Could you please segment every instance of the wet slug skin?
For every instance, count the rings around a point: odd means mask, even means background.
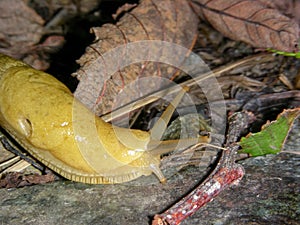
[[[34,69],[22,62],[1,54],[0,55],[0,124],[20,145],[34,157],[51,169],[68,179],[75,181],[89,183],[117,183],[129,181],[143,175],[148,175],[154,172],[162,182],[165,179],[159,168],[160,156],[164,152],[157,149],[146,149],[151,139],[150,132],[115,127],[96,116],[81,103],[77,100],[66,86],[51,75]],[[119,141],[127,139],[126,143]]]

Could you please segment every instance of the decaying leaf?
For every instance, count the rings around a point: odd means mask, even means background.
[[[145,62],[133,64],[113,74],[106,74],[103,76],[97,76],[102,65],[113,63],[117,64],[119,59],[126,58],[121,54],[113,62],[105,61],[103,54],[123,44],[141,40],[158,40],[171,42],[185,47],[189,49],[193,46],[197,31],[198,19],[190,7],[188,1],[176,0],[168,0],[164,1],[154,0],[144,0],[136,7],[126,14],[115,24],[106,24],[101,27],[97,27],[90,29],[96,36],[95,43],[88,47],[85,54],[79,60],[81,67],[75,75],[81,81],[78,86],[75,92],[75,96],[95,112],[96,114],[101,115],[111,111],[112,107],[115,103],[116,96],[119,92],[124,90],[124,87],[132,82],[142,78],[157,77],[165,77],[169,79],[178,71],[160,63]],[[163,79],[151,82],[138,82],[138,90],[128,90],[122,100],[123,105],[137,98],[159,89],[163,84]],[[87,86],[83,79],[91,79],[90,76],[94,76],[93,81],[87,83],[91,86]],[[177,57],[175,54],[171,57]]]
[[[34,0],[0,0],[0,52],[21,60],[40,70],[46,70],[49,66],[49,55],[59,50],[65,42],[64,36],[66,32],[65,33],[64,27],[69,19],[90,11],[98,5],[100,0],[93,1],[85,0],[80,0],[76,1],[68,0],[42,1]]]
[[[24,1],[14,0],[1,0],[0,3],[0,28],[1,26],[0,35],[0,52],[11,55],[16,58],[18,58],[27,52],[29,47],[33,46],[39,42],[42,35],[44,22],[45,22],[35,11],[27,6]]]
[[[258,0],[215,0],[211,1],[205,0],[192,0],[194,10],[204,19],[208,21],[212,26],[226,36],[235,40],[243,41],[252,45],[258,48],[272,48],[288,52],[292,52],[297,51],[297,49],[299,38],[299,25],[292,19],[282,14],[281,12]]]
[[[20,187],[29,186],[37,184],[42,184],[50,182],[53,182],[55,179],[55,175],[52,173],[51,173],[44,175],[35,174],[25,175],[21,173],[17,172],[13,172],[15,173],[9,173],[5,176],[0,179],[0,187],[3,188],[15,188]]]
[[[286,15],[290,18],[294,18],[300,25],[300,13],[299,15],[300,7],[300,1],[298,0],[283,0],[285,1],[279,0],[258,0],[264,4],[266,4],[268,7],[277,9],[285,15]]]
[[[136,4],[131,4],[125,3],[125,4],[117,9],[116,13],[112,15],[112,16],[115,21],[121,14],[131,10],[138,5],[135,3]]]
[[[178,0],[170,0],[164,1],[152,0],[145,0],[125,14],[115,25],[110,24],[90,29],[96,36],[95,43],[89,46],[86,52],[78,61],[82,68],[74,74],[80,81],[74,95],[98,115],[102,115],[121,105],[116,105],[116,96],[131,82],[146,77],[164,77],[168,79],[174,77],[175,72],[167,67],[157,63],[140,63],[123,68],[114,74],[96,75],[103,64],[118,63],[117,60],[108,63],[102,56],[107,52],[123,44],[141,40],[162,40],[176,43],[188,48],[192,48],[198,22],[197,18],[198,14],[209,22],[218,30],[226,36],[236,40],[240,40],[248,43],[255,47],[262,48],[271,48],[290,52],[297,51],[297,47],[299,36],[299,25],[292,19],[286,16],[277,9],[282,9],[276,4],[272,4],[257,0],[253,1],[243,0],[215,0],[211,1],[203,0],[182,1]],[[122,104],[128,103],[151,92],[156,91],[164,85],[162,81],[160,82],[148,82],[144,85],[140,83],[138,88],[127,92],[122,100]],[[93,82],[84,82],[88,79]],[[122,59],[122,53],[119,57]]]
[[[286,110],[278,116],[277,120],[267,124],[263,127],[261,132],[250,134],[246,137],[242,138],[240,144],[242,148],[241,153],[247,153],[253,156],[259,156],[269,154],[274,154],[280,152],[283,148],[283,147],[295,120],[299,120],[300,112],[300,107],[295,109]]]

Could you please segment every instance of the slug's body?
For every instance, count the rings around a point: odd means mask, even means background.
[[[164,178],[159,168],[161,152],[147,149],[151,140],[150,132],[115,127],[96,116],[75,98],[67,87],[49,74],[36,70],[21,62],[0,54],[0,125],[34,157],[51,169],[68,179],[88,183],[117,183],[129,181],[143,175],[148,175],[154,172],[162,182]]]

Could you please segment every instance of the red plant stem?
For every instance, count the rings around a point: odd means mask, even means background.
[[[234,162],[234,156],[236,153],[239,146],[230,146],[223,152],[219,162],[214,171],[207,177],[205,181],[201,184],[189,194],[163,213],[155,216],[152,225],[176,225],[181,223],[181,221],[195,213],[196,211],[207,203],[211,201],[223,190],[228,187],[232,184],[236,183],[242,178],[244,174],[244,170],[242,166]]]

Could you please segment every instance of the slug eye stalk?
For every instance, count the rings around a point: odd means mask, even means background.
[[[160,141],[174,112],[177,106],[178,106],[184,95],[189,89],[189,87],[185,86],[181,88],[178,94],[170,103],[161,116],[156,122],[150,131],[150,140],[146,148],[147,152],[149,152],[153,155],[157,155],[159,156],[168,153],[172,151],[180,146],[183,147],[187,147],[191,146],[191,143],[201,143],[205,144],[211,141],[208,136],[200,136],[197,138],[193,138],[176,140],[172,140]],[[153,173],[157,176],[161,183],[165,183],[166,179],[160,169],[158,165],[153,163],[149,166]]]

